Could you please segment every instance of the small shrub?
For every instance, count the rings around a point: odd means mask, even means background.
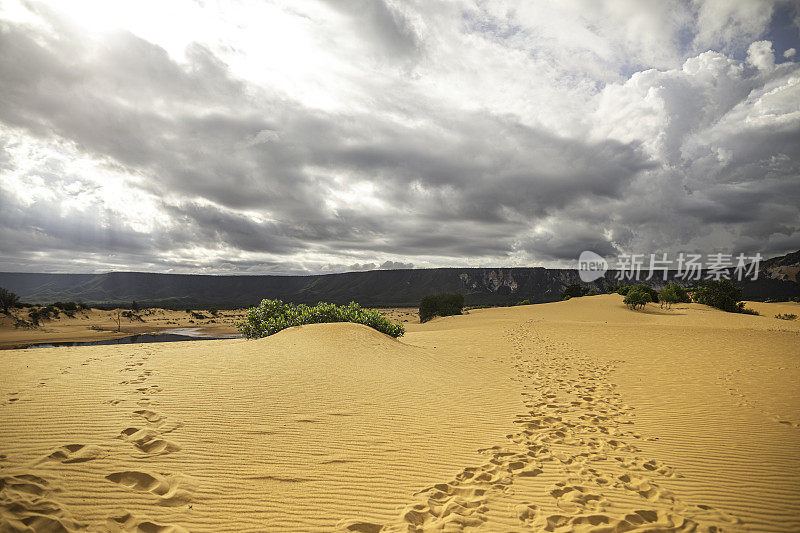
[[[658,300],[662,308],[666,306],[669,310],[674,303],[685,303],[690,301],[688,294],[684,288],[677,284],[673,283],[666,286],[660,291],[658,293]]]
[[[34,309],[29,310],[28,316],[32,324],[36,325],[37,327],[40,323],[41,318],[40,318],[38,309]]]
[[[587,296],[595,296],[600,294],[600,293],[594,290],[590,290],[587,294]]]
[[[798,317],[797,316],[796,314],[787,313],[785,314],[777,314],[776,313],[775,318],[783,320],[794,320]]]
[[[58,319],[59,313],[58,308],[51,306],[46,306],[48,307],[34,308],[29,311],[28,315],[32,323],[38,326],[42,321],[49,320],[54,317]]]
[[[625,296],[627,296],[628,292],[632,289],[632,286],[620,286],[616,288],[616,290],[617,294]]]
[[[569,284],[564,290],[561,295],[562,300],[567,300],[572,297],[581,297],[587,295],[588,289],[583,287],[578,284]]]
[[[528,299],[527,299],[520,301],[513,305],[519,306],[526,305],[530,305],[531,303],[532,302]]]
[[[796,297],[791,298],[792,303],[793,302],[800,303],[800,296]]]
[[[462,314],[464,303],[464,298],[462,294],[458,293],[441,293],[434,295],[430,295],[423,298],[420,303],[419,310],[420,322],[426,322],[437,316],[445,316],[458,315]]]
[[[737,311],[734,312],[750,315],[760,316],[759,312],[753,309],[749,308],[745,308],[745,306],[744,302],[741,302],[737,303]]]
[[[678,303],[691,303],[692,300],[686,288],[676,283],[671,284],[675,293],[678,298]]]
[[[653,288],[647,285],[643,284],[637,284],[630,290],[636,290],[647,293],[649,295],[652,302],[659,303],[658,292]]]
[[[68,302],[62,302],[58,301],[58,302],[53,303],[51,307],[57,308],[63,311],[75,311],[79,308],[76,303],[72,301]]]
[[[650,293],[637,289],[628,291],[623,301],[630,309],[634,310],[644,308],[646,304],[652,301]]]
[[[758,315],[759,313],[751,309],[746,309],[744,302],[741,302],[741,289],[730,280],[724,278],[719,280],[708,280],[702,285],[695,290],[694,295],[695,302],[710,306],[728,312]]]
[[[348,322],[363,324],[393,337],[401,337],[405,332],[404,326],[398,322],[391,322],[377,311],[363,308],[355,302],[342,306],[321,302],[313,307],[302,304],[285,303],[280,300],[271,300],[265,299],[257,306],[247,310],[246,319],[236,323],[237,329],[247,338],[259,338],[269,336],[287,328],[300,325],[317,323]]]
[[[10,308],[15,307],[19,301],[19,297],[14,293],[7,290],[3,288],[0,288],[0,307],[2,307],[4,313],[8,314]]]

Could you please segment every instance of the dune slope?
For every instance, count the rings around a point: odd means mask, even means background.
[[[328,324],[289,329],[267,339],[4,351],[0,391],[0,530],[137,531],[396,531],[446,529],[584,531],[674,530],[793,531],[800,529],[800,395],[800,322],[775,320],[766,306],[761,317],[728,314],[696,305],[631,312],[614,295],[582,298],[560,303],[478,311],[411,327],[399,342],[357,324]]]

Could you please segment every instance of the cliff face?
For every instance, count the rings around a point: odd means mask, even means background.
[[[765,277],[770,279],[800,283],[800,250],[781,257],[772,258],[761,263],[761,271]]]
[[[590,283],[581,282],[578,270],[564,269],[536,268],[455,268],[371,271],[312,276],[216,276],[139,273],[110,273],[97,275],[0,273],[0,286],[18,294],[24,302],[49,303],[56,301],[81,301],[93,304],[128,304],[135,299],[139,304],[175,307],[211,306],[226,307],[251,306],[265,298],[278,298],[288,301],[311,303],[322,301],[345,303],[355,300],[366,306],[416,306],[423,296],[439,292],[462,292],[468,305],[505,304],[528,300],[534,303],[558,301],[567,285],[576,284],[602,293],[611,285],[636,283],[616,280],[616,271],[608,271],[604,277]],[[744,298],[753,300],[782,299],[800,296],[800,251],[763,262],[759,280],[742,283]],[[659,289],[670,281],[686,285],[691,283],[674,277],[671,271],[666,282],[658,274],[654,279],[640,281]]]

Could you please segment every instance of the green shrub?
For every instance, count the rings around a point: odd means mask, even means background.
[[[788,314],[777,314],[776,313],[775,318],[785,320],[794,320],[798,317],[797,316],[796,314],[786,313]]]
[[[658,293],[658,300],[660,303],[662,308],[665,306],[670,309],[673,303],[685,303],[690,301],[688,294],[684,288],[677,284],[673,283],[666,286]]]
[[[793,302],[800,303],[800,296],[796,297],[791,298],[792,303]]]
[[[347,322],[363,324],[393,337],[400,337],[405,333],[404,326],[398,322],[391,322],[377,311],[363,308],[355,302],[342,306],[321,302],[313,307],[302,304],[285,303],[280,300],[274,300],[264,299],[258,306],[248,309],[245,320],[236,323],[237,329],[247,338],[259,338],[268,336],[290,327],[301,325],[318,323]]]
[[[644,308],[646,304],[652,301],[651,297],[649,293],[638,289],[634,289],[627,292],[627,293],[623,301],[630,309],[634,310]]]
[[[436,316],[442,316],[461,315],[464,305],[464,298],[462,294],[458,293],[439,293],[441,294],[430,295],[423,298],[420,303],[419,310],[420,322],[426,322]]]
[[[528,299],[527,299],[520,301],[513,305],[519,306],[524,305],[530,305],[531,303],[532,302]]]
[[[47,307],[33,308],[29,311],[28,315],[32,323],[38,326],[42,321],[49,320],[54,317],[57,318],[59,317],[59,310],[54,306],[45,306]]]
[[[729,280],[724,278],[719,280],[708,280],[694,291],[694,298],[695,302],[717,308],[727,312],[740,313],[754,315],[758,315],[757,311],[750,309],[746,309],[744,302],[741,302],[741,290],[736,284]]]
[[[7,290],[3,288],[0,288],[0,307],[2,307],[4,313],[8,314],[10,308],[15,307],[19,301],[19,297],[14,293]]]
[[[636,290],[647,293],[649,295],[652,302],[659,303],[658,292],[653,288],[647,285],[643,284],[637,284],[630,290]]]
[[[644,292],[650,296],[650,301],[657,303],[659,302],[658,293],[655,289],[647,285],[643,284],[636,284],[638,285],[626,286],[619,286],[616,291],[620,295],[626,296],[630,291],[637,290],[641,292]]]
[[[595,296],[600,294],[598,292],[594,290],[590,290],[587,294],[587,296]]]
[[[588,289],[583,287],[578,284],[572,284],[567,286],[564,290],[561,295],[561,300],[567,300],[572,297],[581,297],[587,295]]]
[[[691,303],[692,300],[688,293],[686,288],[676,283],[674,283],[669,285],[669,286],[673,287],[679,303]]]
[[[58,302],[53,303],[51,307],[57,308],[63,311],[75,311],[78,309],[78,305],[74,301],[66,302],[62,302],[58,301]]]

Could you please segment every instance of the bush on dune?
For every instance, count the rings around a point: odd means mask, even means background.
[[[573,284],[566,286],[561,295],[561,300],[568,300],[574,297],[581,297],[586,295],[589,291],[585,288],[578,284]]]
[[[0,306],[5,314],[8,314],[10,308],[15,307],[19,302],[19,297],[14,293],[9,291],[4,288],[0,288]]]
[[[462,294],[458,293],[441,293],[439,294],[426,296],[421,300],[419,310],[420,322],[426,322],[436,316],[445,316],[458,315],[462,314],[464,303],[464,298]]]
[[[685,303],[692,302],[685,288],[675,283],[666,286],[660,291],[658,293],[658,301],[660,302],[662,309],[665,305],[669,309],[673,303]]]
[[[615,292],[620,295],[627,296],[630,292],[635,291],[644,292],[650,296],[650,301],[657,303],[659,302],[659,292],[652,287],[648,285],[639,283],[641,284],[633,285],[625,286],[625,285],[616,287]]]
[[[318,323],[349,322],[362,324],[395,338],[402,336],[405,332],[404,326],[398,322],[391,322],[377,311],[363,308],[355,302],[340,306],[334,304],[322,302],[313,307],[303,304],[284,303],[283,301],[264,299],[258,306],[248,309],[245,320],[236,323],[237,329],[247,338],[260,338],[272,335],[284,329],[295,326]]]
[[[74,311],[78,310],[78,306],[75,302],[71,301],[67,302],[62,302],[58,301],[54,303],[51,306],[59,309],[63,311]]]
[[[648,292],[634,288],[626,293],[623,303],[633,310],[644,308],[647,303],[653,301],[650,294]]]
[[[742,291],[736,284],[729,280],[724,278],[719,280],[709,280],[695,290],[694,297],[695,302],[717,308],[728,312],[758,315],[757,311],[745,308],[745,304],[741,300]]]

